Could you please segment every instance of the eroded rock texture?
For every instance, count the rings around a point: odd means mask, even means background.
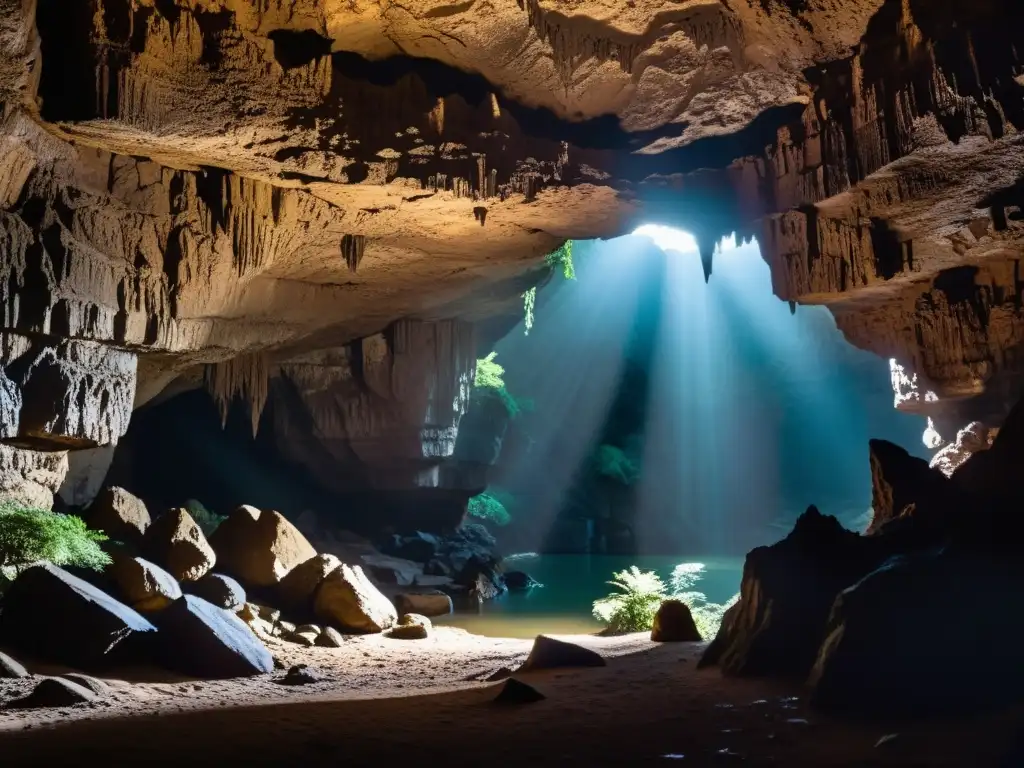
[[[474,358],[473,323],[517,310],[520,294],[547,274],[537,259],[566,239],[617,235],[649,220],[693,231],[710,275],[715,241],[729,233],[759,239],[780,299],[829,305],[851,342],[899,362],[920,393],[903,404],[932,412],[947,442],[970,420],[999,424],[1019,378],[1021,219],[1024,36],[1012,0],[853,0],[846,2],[539,0],[451,3],[356,0],[31,0],[0,3],[0,439],[54,451],[116,444],[132,408],[204,384],[225,410],[236,396],[249,403],[254,431],[269,400],[283,423],[284,451],[325,482],[395,490],[476,488],[479,477],[450,459]]]

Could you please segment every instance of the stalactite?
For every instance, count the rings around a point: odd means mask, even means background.
[[[362,235],[351,235],[347,234],[342,237],[340,245],[342,255],[350,271],[355,273],[364,255],[366,238]]]
[[[488,210],[486,207],[480,206],[476,206],[473,210],[474,216],[479,223],[484,226]]]
[[[266,356],[258,353],[239,356],[227,361],[206,366],[204,373],[204,385],[216,403],[221,417],[222,427],[226,426],[231,404],[236,396],[248,403],[252,425],[253,438],[257,435],[260,418],[267,400],[269,387],[269,368]]]

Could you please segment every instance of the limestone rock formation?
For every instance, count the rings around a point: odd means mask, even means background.
[[[46,509],[53,508],[54,494],[59,488],[68,469],[67,451],[40,451],[17,448],[12,446],[0,444],[0,501],[11,501],[27,507]]]
[[[647,221],[674,224],[696,235],[707,275],[720,236],[758,237],[780,299],[828,305],[850,341],[900,364],[914,392],[901,402],[961,426],[985,414],[986,424],[1019,382],[1024,320],[1016,275],[1024,234],[1020,212],[1024,111],[1020,73],[1024,41],[1013,0],[796,2],[514,1],[455,4],[306,0],[268,6],[255,0],[99,0],[70,7],[55,0],[32,0],[0,6],[0,243],[0,439],[34,450],[92,449],[117,443],[134,408],[189,387],[206,386],[222,408],[241,398],[256,430],[267,402],[286,428],[281,450],[334,490],[377,493],[396,509],[414,508],[404,493],[416,492],[449,527],[480,482],[479,467],[451,455],[475,350],[473,323],[517,310],[521,294],[548,274],[537,259],[567,238],[612,237]]]

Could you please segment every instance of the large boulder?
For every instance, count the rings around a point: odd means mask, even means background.
[[[417,614],[429,617],[443,616],[453,612],[453,605],[452,598],[446,593],[436,590],[428,592],[396,594],[393,599],[396,608],[400,614]]]
[[[26,568],[4,594],[3,609],[0,613],[0,643],[36,657],[85,669],[134,658],[142,650],[156,628],[136,611],[84,581],[49,563],[43,563]]]
[[[810,676],[814,705],[832,711],[860,716],[897,716],[958,715],[1024,702],[1024,665],[1020,660],[1020,639],[1024,631],[1024,616],[1015,607],[1024,588],[1024,566],[1018,561],[946,550],[893,558],[839,595],[833,605],[824,640]]]
[[[352,567],[343,564],[325,577],[317,590],[314,599],[314,613],[324,621],[341,629],[355,632],[374,633],[383,631],[395,625],[398,618],[395,607],[369,580],[359,566]]]
[[[676,599],[668,599],[663,601],[655,615],[651,635],[651,640],[657,642],[700,642],[702,638],[693,618],[690,609],[683,601]]]
[[[329,574],[341,566],[341,561],[332,554],[318,554],[295,567],[282,579],[277,588],[277,593],[281,607],[297,615],[302,616],[312,611],[314,596],[319,586]]]
[[[222,679],[271,673],[274,667],[273,658],[268,650],[243,621],[236,616],[196,596],[185,595],[159,614],[157,620],[159,628],[163,663],[169,668],[185,674],[208,679]]]
[[[201,598],[223,609],[235,612],[241,609],[246,604],[247,596],[243,587],[234,579],[223,574],[209,573],[201,579],[187,584],[188,593]]]
[[[143,540],[143,553],[166,569],[173,576],[180,581],[197,581],[209,572],[217,561],[217,556],[198,525],[184,508],[177,508],[169,511],[160,516],[147,530]]]
[[[792,532],[784,539],[771,546],[754,548],[747,556],[744,567],[739,602],[725,614],[721,628],[701,659],[700,666],[719,665],[725,673],[739,675],[763,675],[805,678],[815,660],[831,607],[838,593],[874,569],[882,561],[878,539],[860,536],[843,528],[835,517],[823,515],[812,505],[797,521]]]
[[[112,485],[102,490],[88,509],[85,518],[90,528],[102,531],[111,539],[138,545],[142,543],[144,535],[152,522],[146,505],[138,498],[122,488]]]
[[[893,522],[905,516],[915,515],[919,524],[923,515],[940,515],[946,504],[951,489],[947,477],[940,471],[930,468],[928,462],[910,455],[905,449],[885,440],[869,440],[869,449],[872,484],[872,504],[873,516],[866,533],[870,535],[878,534]]]
[[[283,515],[275,511],[264,511],[245,505],[234,511],[216,530],[211,537],[211,544],[217,553],[221,568],[248,586],[269,587],[275,586],[294,568],[317,554],[306,538]]]
[[[140,557],[133,557],[115,552],[112,556],[112,563],[107,571],[121,598],[130,604],[136,610],[144,612],[156,611],[165,608],[182,595],[181,588],[176,579],[160,567]]]

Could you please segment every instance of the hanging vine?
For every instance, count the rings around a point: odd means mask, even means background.
[[[566,280],[576,280],[573,258],[573,240],[567,240],[557,249],[548,254],[545,258],[546,265],[553,270],[559,269]],[[528,335],[534,324],[534,314],[536,299],[536,286],[522,294],[524,305],[524,335]]]

